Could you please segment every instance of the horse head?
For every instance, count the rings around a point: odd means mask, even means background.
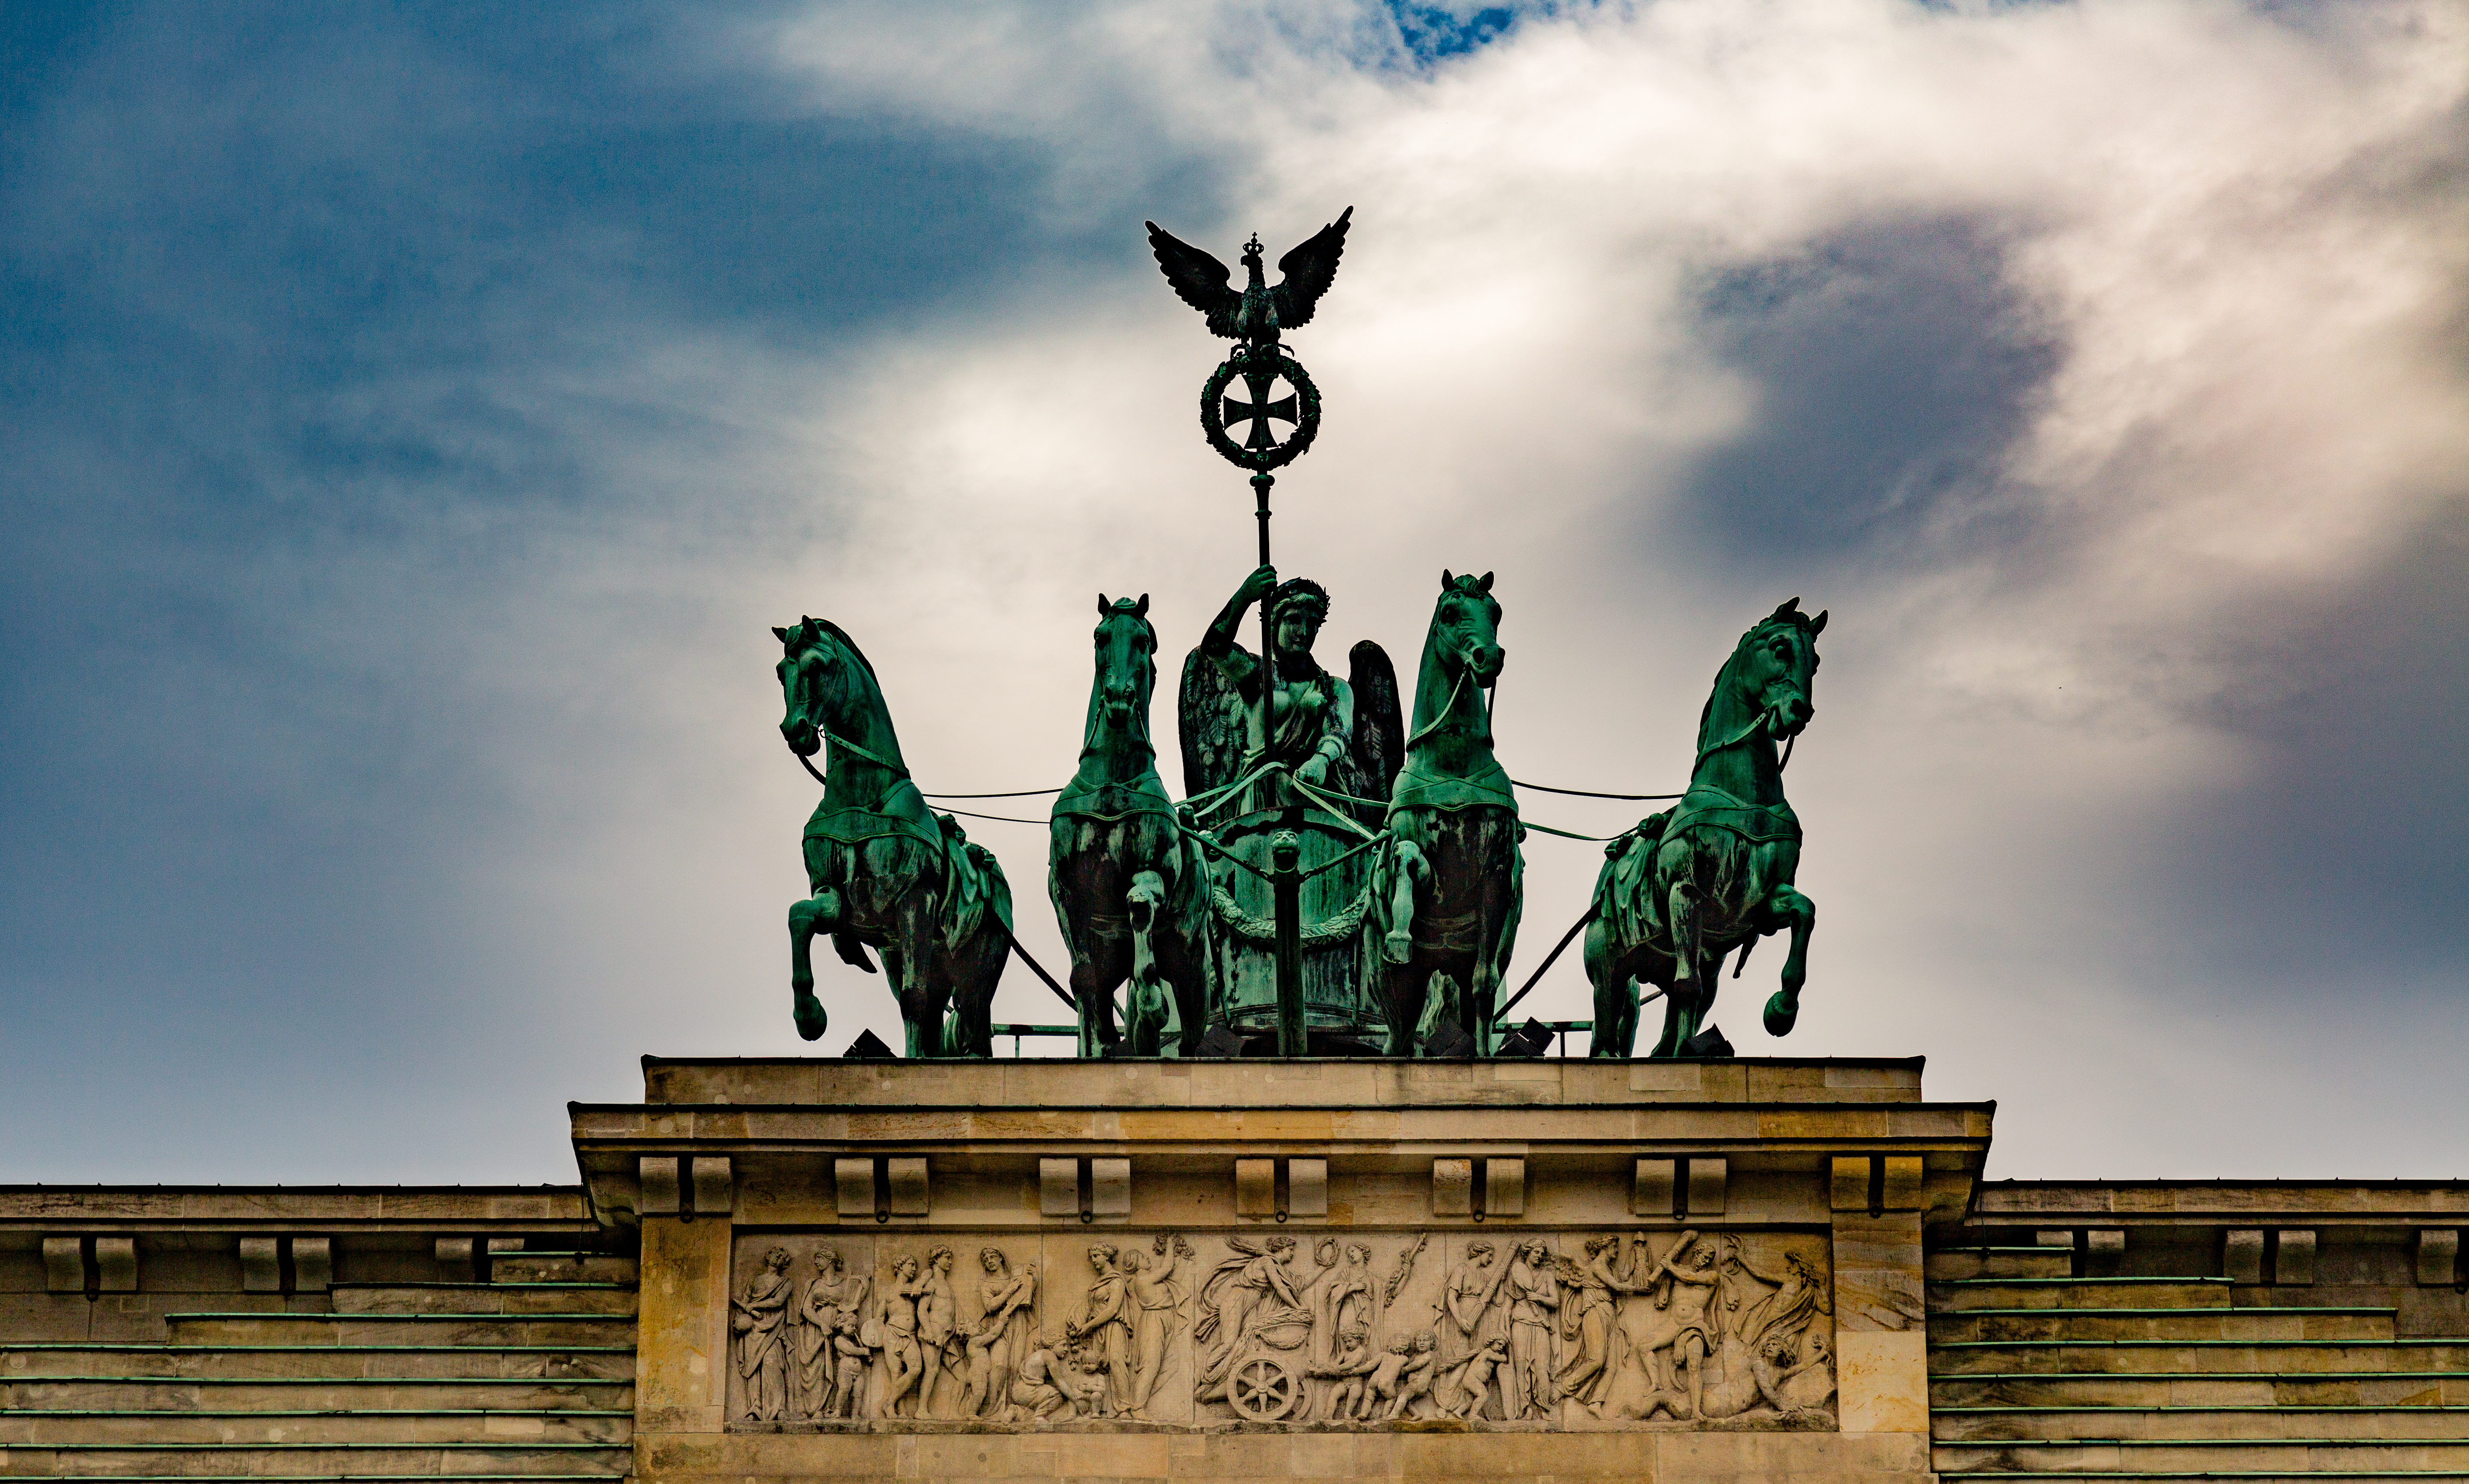
[[[1478,685],[1488,687],[1497,678],[1505,663],[1505,651],[1498,642],[1497,628],[1502,613],[1499,604],[1490,595],[1494,574],[1456,576],[1444,569],[1430,633],[1430,644],[1454,679],[1458,673],[1470,674]]]
[[[1145,741],[1146,719],[1156,681],[1156,631],[1146,617],[1150,598],[1110,600],[1102,593],[1097,596],[1098,623],[1095,631],[1096,670],[1090,721],[1093,731],[1100,719],[1117,729],[1130,729]]]
[[[786,710],[779,728],[792,751],[802,757],[813,757],[819,751],[823,734],[837,730],[843,736],[856,729],[846,716],[871,677],[871,668],[838,627],[826,620],[806,616],[795,628],[773,628],[773,632],[783,642],[783,656],[777,666]]]
[[[1799,611],[1797,597],[1784,603],[1743,635],[1728,667],[1730,684],[1736,696],[1756,718],[1759,729],[1768,738],[1779,742],[1796,737],[1813,718],[1812,678],[1820,662],[1815,641],[1828,620],[1825,610],[1812,617]]]

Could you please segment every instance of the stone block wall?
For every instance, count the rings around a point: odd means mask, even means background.
[[[2469,1470],[2469,1286],[2456,1260],[2461,1227],[2469,1222],[2469,1187],[2457,1182],[2005,1182],[1984,1185],[1966,1221],[1929,1234],[1930,1391],[1933,1465],[1945,1476],[2070,1473],[2078,1476],[2172,1477],[2459,1476]]]

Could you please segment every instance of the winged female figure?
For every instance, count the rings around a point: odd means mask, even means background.
[[[1327,589],[1307,578],[1280,582],[1275,568],[1263,565],[1246,577],[1185,663],[1179,705],[1188,812],[1238,858],[1265,871],[1274,833],[1290,830],[1298,835],[1305,871],[1346,852],[1378,830],[1404,747],[1396,673],[1384,650],[1368,640],[1354,645],[1344,680],[1325,669],[1312,652],[1330,606]],[[1371,993],[1377,946],[1366,953],[1361,926],[1371,868],[1368,855],[1309,879],[1303,892],[1304,1004],[1311,1033],[1368,1049],[1378,1043],[1382,1016]],[[1216,947],[1219,1017],[1243,1036],[1274,1030],[1276,996],[1268,887],[1251,873],[1220,860],[1213,865],[1222,927]],[[1275,674],[1235,638],[1247,611],[1265,602],[1276,647]],[[1285,770],[1256,777],[1270,763]]]

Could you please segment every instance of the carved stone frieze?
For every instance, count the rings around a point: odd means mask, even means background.
[[[1351,1233],[1087,1232],[992,1235],[739,1231],[729,1290],[728,1417],[733,1429],[1074,1425],[1186,1427],[1447,1426],[1542,1428],[1835,1427],[1833,1289],[1825,1236],[1783,1231]]]

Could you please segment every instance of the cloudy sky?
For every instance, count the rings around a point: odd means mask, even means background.
[[[1508,652],[1498,739],[1518,777],[1589,789],[1677,788],[1707,684],[1741,629],[1786,596],[1832,610],[1817,714],[1788,774],[1820,921],[1800,1028],[1775,1042],[1757,1024],[1779,952],[1726,988],[1716,1017],[1745,1055],[1927,1055],[1932,1096],[1998,1100],[1998,1176],[2463,1176],[2469,787],[2468,17],[2455,5],[1683,0],[1465,11],[1399,2],[1105,5],[10,7],[0,41],[0,1099],[7,1181],[570,1179],[562,1103],[635,1096],[639,1054],[792,1055],[783,929],[813,787],[780,745],[771,624],[831,616],[870,651],[923,787],[951,791],[1052,787],[1073,765],[1095,595],[1147,591],[1170,651],[1188,646],[1253,559],[1247,489],[1202,445],[1191,405],[1220,349],[1155,276],[1139,227],[1149,217],[1226,256],[1256,228],[1277,252],[1353,205],[1345,271],[1295,345],[1327,398],[1320,445],[1278,485],[1281,564],[1331,586],[1330,652],[1369,635],[1412,660],[1442,568],[1496,570]],[[1583,905],[1597,848],[1534,838],[1521,974]],[[1024,941],[1052,963],[1041,828],[981,823],[1021,896]],[[881,981],[829,968],[830,1048],[898,1024]],[[1607,834],[1636,807],[1538,797],[1534,821]],[[1049,1021],[1060,1007],[1015,970],[997,1017]],[[1573,963],[1534,997],[1544,1015],[1587,1014]]]

